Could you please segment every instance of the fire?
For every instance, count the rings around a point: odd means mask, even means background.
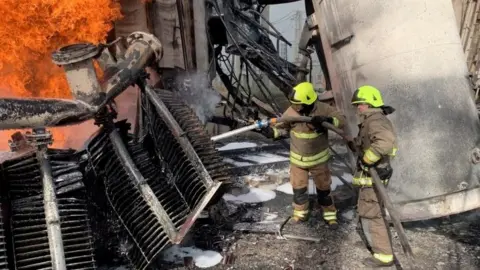
[[[1,0],[0,5],[0,73],[0,97],[36,97],[71,98],[63,69],[53,64],[50,57],[52,52],[62,46],[74,43],[83,42],[99,43],[104,41],[108,33],[113,27],[112,22],[121,18],[120,7],[116,0]],[[67,141],[68,130],[61,128],[52,130],[55,140],[54,147],[64,147]],[[0,150],[8,149],[7,142],[13,132],[0,132]]]

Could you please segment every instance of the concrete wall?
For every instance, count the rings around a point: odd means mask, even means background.
[[[357,130],[353,109],[349,104],[353,91],[361,85],[368,84],[375,86],[383,92],[385,102],[398,110],[389,117],[397,128],[399,143],[399,155],[393,163],[395,171],[389,186],[389,190],[394,201],[406,209],[401,209],[405,219],[421,219],[463,211],[480,206],[480,191],[476,189],[479,185],[479,174],[478,165],[474,165],[471,160],[472,150],[477,146],[479,137],[479,120],[466,77],[467,71],[456,19],[452,5],[452,0],[391,0],[387,1],[367,0],[338,0],[334,1],[321,1],[321,22],[326,25],[329,43],[332,44],[351,34],[355,35],[351,43],[333,53],[336,72],[341,82],[342,97],[350,120],[350,128],[355,134]],[[447,200],[445,196],[456,191],[463,191],[456,195],[455,199]],[[472,196],[468,201],[464,200],[466,192]],[[465,191],[469,189],[474,189],[469,193]]]

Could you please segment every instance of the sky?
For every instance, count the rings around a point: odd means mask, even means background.
[[[300,13],[302,17],[300,28],[302,30],[305,19],[305,5],[303,0],[296,2],[285,4],[270,5],[270,16],[269,20],[282,35],[289,41],[293,44],[298,43],[298,40],[295,40],[295,29],[296,25],[295,21],[296,11],[301,11]],[[312,82],[316,87],[320,87],[323,78],[316,54],[312,54],[313,63],[312,78]],[[293,47],[287,47],[288,59],[290,62],[294,62],[294,53],[295,49]]]
[[[286,4],[270,5],[270,21],[285,38],[289,41],[293,43],[295,38],[295,23],[294,19],[296,10],[300,10],[302,15],[302,21],[306,20],[305,19],[305,8],[304,1],[295,2]],[[289,60],[292,61],[293,59],[293,51],[291,47],[288,48]]]

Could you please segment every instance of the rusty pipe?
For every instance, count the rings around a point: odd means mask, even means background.
[[[126,38],[128,46],[122,61],[112,68],[118,71],[104,83],[100,85],[93,63],[93,59],[98,58],[107,45],[96,46],[89,43],[82,43],[70,45],[61,48],[52,54],[52,61],[58,65],[63,66],[70,89],[75,99],[83,101],[93,106],[97,106],[101,107],[123,92],[129,86],[137,81],[143,70],[153,57],[158,62],[162,57],[163,52],[161,42],[153,35],[142,32],[134,32]],[[103,93],[107,93],[107,98],[105,99]]]
[[[80,43],[78,44],[74,44],[63,47],[52,53],[52,61],[56,64],[63,67],[66,74],[67,81],[71,92],[75,98],[75,99],[83,101],[89,104],[99,104],[101,99],[100,94],[102,90],[98,80],[94,65],[93,59],[97,57],[101,53],[102,49],[100,46],[96,46],[90,43]]]
[[[106,104],[122,93],[127,88],[138,80],[144,73],[145,68],[152,60],[159,62],[163,55],[163,49],[160,41],[153,35],[141,32],[135,32],[127,37],[128,47],[124,57],[124,60],[118,63],[116,67],[118,71],[105,82],[101,85],[107,95],[102,105]]]
[[[52,270],[61,270],[66,269],[66,263],[61,226],[60,214],[56,194],[56,189],[54,181],[54,177],[52,173],[52,169],[47,152],[47,147],[50,142],[51,144],[51,134],[43,128],[33,130],[33,136],[39,138],[46,139],[48,141],[40,142],[33,139],[32,143],[37,145],[36,157],[40,166],[42,178],[43,198],[45,218],[50,254],[52,261]]]
[[[10,98],[8,99],[0,99],[0,130],[29,128],[48,127],[62,126],[76,124],[92,118],[96,111],[96,108],[81,101],[61,99],[34,98],[24,99],[16,99]]]
[[[163,53],[160,41],[152,35],[140,32],[134,32],[126,39],[129,45],[124,59],[116,67],[118,71],[112,76],[100,87],[93,65],[93,59],[102,51],[97,47],[86,43],[70,45],[62,48],[52,54],[53,61],[57,64],[62,65],[65,69],[67,80],[73,95],[77,100],[39,98],[15,99],[0,99],[0,130],[45,127],[63,126],[76,124],[91,119],[105,105],[112,100],[140,78],[147,64],[153,59],[159,61]]]

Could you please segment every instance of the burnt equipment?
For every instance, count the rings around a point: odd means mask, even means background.
[[[7,242],[5,236],[4,224],[3,219],[3,213],[2,209],[3,207],[1,201],[0,204],[0,269],[3,270],[8,270],[7,251]]]
[[[65,150],[47,149],[48,145],[51,141],[51,135],[43,129],[39,128],[26,135],[31,144],[37,146],[36,150],[28,152],[14,159],[4,162],[1,167],[4,182],[10,199],[9,208],[11,217],[9,231],[11,238],[15,269],[96,269],[93,251],[91,232],[87,212],[84,186],[82,181],[83,175],[79,169],[77,156],[73,150]]]
[[[226,169],[216,151],[205,134],[198,119],[184,103],[169,102],[176,106],[177,112],[182,114],[178,122],[171,116],[166,120],[167,116],[157,111],[150,111],[152,104],[158,100],[151,101],[152,92],[141,96],[146,107],[142,114],[147,117],[143,121],[146,135],[140,140],[128,134],[129,126],[122,122],[113,124],[107,114],[101,118],[102,129],[88,145],[87,150],[95,174],[103,177],[105,192],[110,204],[128,233],[129,239],[127,256],[136,269],[145,269],[155,264],[155,260],[162,250],[171,245],[180,243],[202,211],[216,193],[222,181],[227,178]],[[179,133],[180,123],[190,126],[186,133],[191,135],[193,145],[173,134],[185,135],[183,131]],[[173,128],[163,123],[168,121]],[[164,91],[164,93],[173,96],[171,92]],[[200,149],[201,144],[205,149]]]
[[[175,223],[181,222],[188,211],[187,206],[180,200],[173,200],[169,206],[168,200],[175,196],[175,190],[168,188],[167,175],[151,162],[151,157],[140,143],[131,141],[127,144],[128,138],[124,127],[118,125],[112,130],[104,127],[100,132],[90,143],[87,148],[94,169],[96,174],[103,177],[105,193],[110,205],[114,210],[129,236],[127,256],[136,269],[145,269],[152,263],[162,249],[171,244],[176,228]],[[179,218],[175,220],[171,220],[166,210],[171,210],[170,213],[178,214]]]
[[[4,118],[0,120],[0,128],[37,128],[29,137],[32,144],[37,148],[17,159],[6,162],[3,168],[11,202],[13,249],[17,269],[37,269],[41,267],[56,269],[94,268],[92,239],[88,225],[77,223],[76,219],[88,222],[83,190],[82,176],[57,181],[56,167],[52,163],[56,154],[46,148],[52,138],[41,126],[67,125],[93,118],[101,128],[86,147],[85,152],[64,154],[76,158],[83,154],[82,161],[87,160],[86,171],[94,180],[85,181],[88,188],[101,188],[108,205],[120,222],[127,237],[127,257],[136,269],[145,269],[155,266],[157,257],[168,245],[180,243],[205,207],[220,197],[223,192],[217,192],[223,182],[229,178],[226,167],[195,113],[172,92],[164,90],[154,90],[146,86],[146,74],[144,68],[153,61],[161,59],[162,50],[160,42],[152,35],[136,32],[128,36],[129,47],[122,61],[106,72],[102,83],[98,81],[92,61],[102,52],[102,47],[89,44],[78,44],[65,47],[53,54],[54,63],[64,66],[69,84],[76,100],[70,101],[39,99],[28,99],[15,101],[3,111]],[[116,114],[113,99],[134,83],[141,88],[140,99],[143,106],[139,113],[136,136],[128,133],[129,125],[122,121],[115,123]],[[33,105],[46,103],[53,109],[43,118],[37,110],[26,116],[22,104]],[[101,205],[104,199],[94,195],[91,202]],[[80,158],[68,164],[78,169]],[[24,240],[31,234],[35,239]],[[60,166],[62,172],[68,169]],[[83,235],[75,230],[83,230]],[[87,260],[93,264],[86,266]],[[43,200],[47,204],[42,208]]]

